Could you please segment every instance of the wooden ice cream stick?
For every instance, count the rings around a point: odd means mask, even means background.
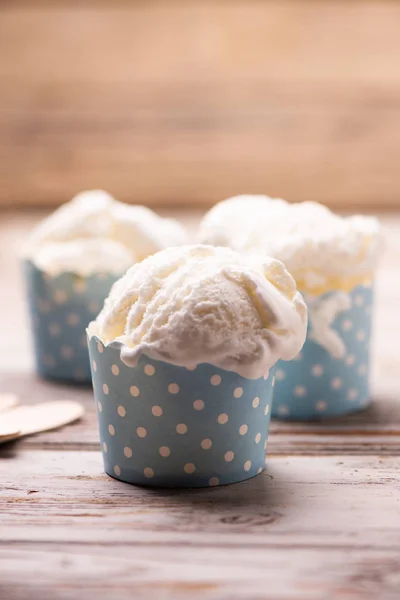
[[[84,407],[77,402],[65,400],[42,403],[31,406],[20,406],[14,409],[0,413],[0,444],[9,440],[61,427],[78,419],[84,415]]]
[[[1,412],[9,410],[18,404],[18,398],[15,394],[9,393],[1,393],[0,396],[0,412]]]

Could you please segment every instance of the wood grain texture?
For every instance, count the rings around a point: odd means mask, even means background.
[[[398,61],[400,54],[400,4],[389,0],[364,2],[251,0],[198,2],[70,3],[4,3],[0,21],[0,204],[59,204],[84,187],[104,187],[127,202],[208,204],[239,192],[264,192],[296,200],[312,198],[337,206],[399,207],[398,156],[400,148],[400,80]]]
[[[122,484],[103,475],[99,454],[89,453],[21,452],[11,461],[15,469],[9,469],[9,459],[0,461],[2,524],[0,555],[0,581],[10,593],[32,590],[34,599],[47,592],[54,598],[70,598],[79,590],[80,598],[100,597],[127,598],[134,588],[140,598],[147,593],[157,598],[230,598],[310,599],[331,598],[395,598],[397,593],[400,544],[398,495],[400,459],[356,457],[271,459],[264,474],[245,483],[214,489],[191,491],[153,491]]]

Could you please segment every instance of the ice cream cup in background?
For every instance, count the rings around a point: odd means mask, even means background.
[[[105,471],[113,477],[128,483],[159,487],[205,487],[233,483],[248,479],[260,473],[264,468],[271,409],[274,368],[270,370],[268,378],[250,379],[208,364],[200,364],[193,370],[141,356],[136,367],[127,366],[120,360],[120,346],[116,343],[106,345],[94,334],[88,342],[94,390]]]
[[[273,411],[272,416],[281,419],[310,420],[343,415],[357,411],[369,405],[371,401],[369,386],[370,360],[370,346],[373,302],[373,288],[369,285],[357,285],[347,295],[340,292],[329,292],[311,300],[305,296],[309,311],[309,324],[307,338],[302,350],[296,359],[290,362],[281,361],[277,364]]]
[[[33,337],[36,367],[38,374],[47,379],[78,383],[89,384],[91,379],[85,331],[86,326],[97,314],[118,275],[98,273],[85,277],[68,272],[53,276],[43,272],[29,260],[24,260],[23,265],[24,277],[26,282],[27,296]]]

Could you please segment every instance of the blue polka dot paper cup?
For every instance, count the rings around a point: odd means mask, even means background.
[[[370,362],[371,317],[373,301],[372,287],[356,286],[350,294],[350,307],[340,312],[329,326],[342,342],[344,350],[341,358],[335,358],[323,347],[312,339],[312,324],[309,329],[306,341],[299,356],[291,362],[280,361],[277,365],[273,412],[272,416],[281,419],[312,420],[349,414],[364,408],[370,404],[369,380]],[[323,298],[329,298],[329,292]]]
[[[95,335],[88,342],[92,371],[92,376],[105,471],[113,477],[132,484],[161,487],[204,487],[235,483],[252,477],[261,472],[264,468],[271,409],[273,374],[271,369],[268,379],[249,380],[235,373],[223,370],[208,364],[202,364],[191,370],[142,356],[136,367],[128,367],[120,359],[120,348],[115,345],[106,345]]]
[[[38,269],[31,261],[25,260],[23,265],[34,346],[36,368],[39,375],[47,379],[76,383],[90,384],[91,377],[85,329],[89,322],[98,314],[111,287],[117,277],[103,274],[82,277],[69,272],[56,276],[51,276]]]

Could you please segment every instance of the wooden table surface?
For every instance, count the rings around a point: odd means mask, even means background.
[[[252,480],[232,486],[193,491],[149,490],[115,481],[103,473],[92,392],[40,382],[32,372],[29,335],[14,251],[39,214],[0,213],[0,329],[1,391],[18,393],[22,402],[31,403],[58,398],[74,398],[84,403],[87,413],[79,423],[4,447],[0,450],[0,599],[52,600],[57,599],[196,599],[207,600],[267,598],[273,600],[363,599],[398,600],[400,591],[400,396],[398,342],[400,335],[398,257],[400,250],[400,215],[383,217],[387,245],[378,277],[373,380],[373,406],[358,415],[318,424],[273,422],[271,429],[266,472]],[[185,220],[193,227],[196,215],[185,214]]]

